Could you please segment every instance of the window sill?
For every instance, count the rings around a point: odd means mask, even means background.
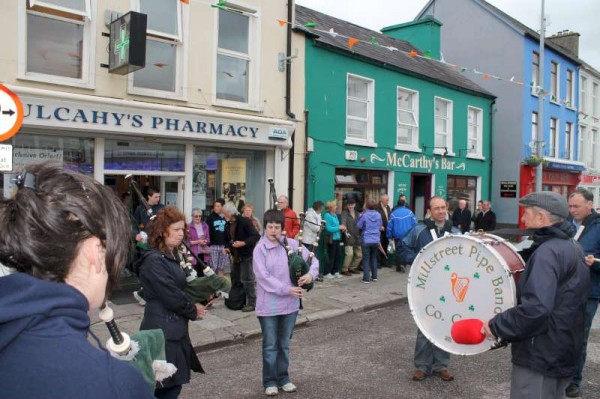
[[[363,141],[355,139],[345,139],[344,144],[349,145],[361,146],[364,147],[377,148],[378,146],[376,143],[372,142]]]
[[[56,85],[74,87],[88,89],[92,90],[96,88],[93,82],[88,80],[88,81],[83,80],[66,78],[62,78],[58,76],[53,75],[33,74],[29,74],[19,74],[17,77],[18,80],[37,82]]]
[[[398,151],[402,151],[418,153],[422,153],[423,151],[418,147],[409,146],[403,145],[397,145],[393,148]]]
[[[228,108],[233,109],[237,109],[255,112],[260,113],[264,112],[264,109],[258,105],[247,103],[240,103],[231,101],[219,100],[214,99],[212,105],[218,107]]]
[[[176,92],[169,92],[157,90],[150,89],[136,88],[131,88],[128,90],[128,94],[138,96],[150,97],[155,98],[166,99],[180,101],[187,101],[187,96]]]
[[[559,106],[561,106],[560,102],[555,101],[553,100],[548,101],[552,104]]]
[[[485,161],[486,159],[485,157],[479,154],[467,154],[466,158],[470,159],[479,160]]]

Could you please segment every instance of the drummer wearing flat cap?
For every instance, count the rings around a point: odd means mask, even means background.
[[[518,201],[526,208],[521,220],[528,229],[534,229],[533,245],[521,253],[527,265],[518,283],[517,296],[517,305],[497,315],[482,327],[482,332],[489,338],[510,342],[512,350],[511,398],[563,398],[570,379],[576,369],[583,340],[584,318],[589,282],[589,270],[585,263],[583,251],[577,242],[572,239],[575,233],[573,225],[567,221],[569,210],[566,199],[557,192],[535,192],[527,195]]]

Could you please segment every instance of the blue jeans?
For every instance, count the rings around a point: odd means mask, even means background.
[[[429,374],[447,369],[450,361],[450,353],[447,352],[439,348],[432,343],[423,335],[419,329],[418,331],[414,355],[414,364],[417,369]]]
[[[379,243],[374,243],[370,244],[362,244],[363,260],[363,281],[370,281],[370,278],[377,279],[378,263],[378,259]]]
[[[269,316],[259,316],[258,318],[262,332],[262,346],[263,368],[262,372],[264,388],[271,387],[281,387],[287,383],[291,382],[288,374],[289,360],[289,348],[298,311],[287,315]]]
[[[598,307],[599,299],[595,299],[589,298],[586,305],[585,316],[584,333],[584,337],[582,349],[579,363],[576,371],[571,381],[575,385],[580,386],[582,379],[582,374],[586,359],[586,352],[587,344],[592,323]]]

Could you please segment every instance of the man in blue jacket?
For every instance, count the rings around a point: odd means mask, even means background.
[[[535,229],[532,246],[520,253],[526,261],[526,267],[519,280],[517,290],[517,305],[495,316],[482,327],[482,332],[489,338],[512,343],[512,353],[511,398],[564,398],[566,388],[577,367],[583,342],[584,318],[589,286],[589,273],[581,247],[572,238],[575,232],[573,225],[568,221],[569,210],[566,198],[557,193],[544,191],[531,193],[520,199],[519,204],[526,207],[521,220],[528,229]]]
[[[586,255],[586,263],[589,267],[590,273],[590,288],[587,301],[585,316],[584,337],[580,360],[576,371],[572,378],[570,383],[566,390],[567,397],[577,397],[581,396],[581,392],[580,388],[582,379],[582,372],[585,364],[587,343],[591,327],[600,299],[600,262],[594,262],[594,258],[600,258],[600,215],[593,208],[593,194],[589,191],[582,188],[579,188],[570,195],[568,200],[569,208],[573,223],[577,229],[577,233],[575,237],[581,245]]]
[[[435,196],[430,199],[429,207],[431,214],[431,218],[423,220],[423,222],[416,225],[409,231],[403,239],[403,244],[399,250],[397,247],[397,255],[400,261],[406,264],[412,264],[417,255],[421,249],[434,240],[442,237],[448,233],[460,234],[460,230],[453,226],[452,221],[447,219],[448,211],[446,201],[441,197]],[[411,378],[415,381],[421,381],[431,374],[439,376],[444,381],[451,381],[455,378],[447,370],[450,360],[450,354],[434,345],[418,329],[414,358],[414,363],[416,370]]]
[[[412,211],[406,207],[406,196],[401,195],[397,203],[397,205],[392,212],[386,228],[386,232],[388,240],[394,239],[396,251],[397,254],[399,249],[402,245],[402,240],[409,230],[414,227],[417,223],[416,219]],[[399,272],[405,272],[405,267],[402,262],[400,262],[399,258],[396,254],[396,270]]]

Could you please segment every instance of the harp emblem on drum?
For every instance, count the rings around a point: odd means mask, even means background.
[[[470,283],[470,279],[466,277],[459,277],[454,271],[451,275],[451,279],[452,293],[455,298],[457,302],[463,302],[467,292]]]

